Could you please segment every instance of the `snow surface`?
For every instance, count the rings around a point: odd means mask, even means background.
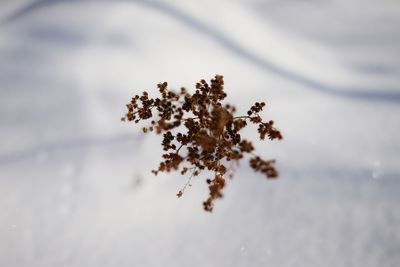
[[[0,267],[185,266],[399,266],[400,262],[400,133],[400,2],[392,0],[262,1],[258,0],[148,1],[141,0],[93,1],[61,0],[2,0],[0,4],[0,211]],[[193,185],[180,200],[174,195],[188,179],[177,175],[152,176],[149,172],[158,162],[159,137],[141,135],[136,126],[119,121],[131,96],[145,89],[155,93],[155,84],[167,80],[172,87],[191,86],[202,77],[208,79],[217,73],[224,74],[230,101],[243,112],[256,100],[264,99],[268,106],[265,116],[274,119],[286,138],[280,143],[260,143],[256,148],[267,157],[276,158],[281,175],[277,181],[267,181],[243,165],[226,189],[224,199],[217,203],[212,215],[202,211],[201,202],[207,197],[207,187],[202,178],[193,180]]]

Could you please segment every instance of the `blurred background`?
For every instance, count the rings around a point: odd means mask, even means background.
[[[16,267],[167,266],[400,266],[400,133],[400,2],[396,0],[222,0],[218,1],[72,0],[0,0],[0,266]],[[171,88],[191,87],[202,78],[208,80],[218,73],[224,75],[228,99],[242,114],[256,101],[265,101],[268,105],[262,116],[274,120],[285,137],[281,142],[261,142],[255,145],[259,154],[276,160],[281,177],[273,182],[252,171],[243,163],[225,190],[225,197],[217,202],[213,214],[203,212],[201,202],[207,198],[206,177],[196,177],[182,199],[174,196],[188,179],[176,174],[154,176],[149,172],[159,163],[160,137],[142,134],[136,125],[119,121],[131,96],[146,90],[155,95],[157,82],[168,81]],[[256,138],[256,128],[245,133],[248,138]]]

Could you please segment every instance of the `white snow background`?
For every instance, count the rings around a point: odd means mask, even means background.
[[[172,1],[118,0],[114,1],[40,0],[1,0],[0,8],[0,267],[11,267],[242,266],[333,266],[394,267],[400,265],[400,1],[391,0],[300,0]],[[281,177],[273,182],[253,172],[244,163],[226,188],[224,199],[217,201],[213,214],[203,212],[201,203],[207,196],[206,176],[196,178],[181,200],[174,195],[188,179],[175,174],[154,177],[150,172],[159,162],[160,137],[141,134],[137,125],[119,121],[130,97],[146,89],[155,95],[157,82],[168,81],[171,88],[192,87],[201,77],[209,80],[217,73],[224,74],[228,98],[242,113],[257,100],[268,102],[264,117],[275,120],[284,136],[283,142],[257,142],[257,151],[267,158],[276,158]],[[248,137],[257,137],[254,130],[247,132]]]

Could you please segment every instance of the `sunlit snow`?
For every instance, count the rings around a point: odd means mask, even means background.
[[[399,266],[400,258],[400,85],[400,1],[376,0],[281,1],[273,0],[200,1],[90,0],[15,0],[0,2],[0,211],[0,266],[14,267],[205,266],[347,266],[380,267]],[[226,188],[224,199],[217,201],[213,214],[203,212],[201,203],[207,196],[206,177],[196,177],[180,200],[175,195],[188,179],[175,174],[154,177],[150,172],[158,163],[160,137],[142,134],[137,126],[119,121],[130,97],[145,90],[155,94],[157,82],[168,81],[172,88],[191,87],[200,79],[211,79],[217,72],[224,75],[229,102],[236,103],[239,112],[245,112],[255,101],[262,100],[268,104],[264,117],[273,119],[285,137],[282,142],[259,142],[256,149],[267,158],[276,158],[281,177],[273,182],[252,172],[244,163]],[[257,136],[249,131],[247,136]]]

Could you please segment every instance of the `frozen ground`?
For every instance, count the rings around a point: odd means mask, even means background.
[[[3,0],[0,4],[0,211],[0,266],[14,267],[205,266],[400,266],[400,162],[400,2],[387,0],[267,1],[145,1]],[[159,138],[141,135],[134,125],[120,123],[119,119],[129,98],[139,90],[148,89],[155,92],[155,83],[167,80],[173,86],[191,86],[200,78],[210,79],[216,73],[223,73],[230,99],[243,112],[254,100],[265,99],[269,106],[265,115],[276,120],[286,139],[280,143],[261,143],[258,148],[267,157],[277,158],[281,175],[278,181],[268,181],[243,166],[227,187],[225,198],[217,202],[214,214],[203,213],[201,205],[207,194],[206,184],[200,179],[193,181],[193,186],[179,201],[174,195],[187,179],[175,175],[154,177],[148,171],[157,165]]]

